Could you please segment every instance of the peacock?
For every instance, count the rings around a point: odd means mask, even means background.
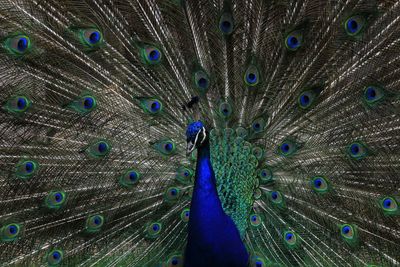
[[[196,267],[337,266],[400,266],[400,53],[400,2],[392,0],[4,0],[0,1],[0,266],[83,266]]]

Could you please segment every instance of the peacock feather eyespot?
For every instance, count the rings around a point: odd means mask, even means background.
[[[193,170],[189,168],[184,166],[180,166],[177,170],[176,175],[176,179],[180,182],[184,184],[188,184],[192,183],[192,179],[194,174],[194,171]]]
[[[79,35],[81,43],[87,47],[90,48],[95,48],[100,46],[103,42],[103,36],[102,32],[98,29],[94,28],[91,28],[87,29],[82,29],[79,31]]]
[[[202,69],[201,69],[193,73],[193,80],[195,88],[197,88],[201,93],[205,94],[207,91],[210,85],[210,79],[208,74]]]
[[[160,49],[155,46],[151,45],[143,45],[145,46],[141,47],[140,53],[142,60],[145,64],[152,65],[156,65],[160,63],[162,59],[162,53]]]
[[[166,156],[170,156],[176,153],[176,146],[174,142],[172,140],[168,139],[164,139],[157,142],[156,142],[154,146],[155,148],[161,155]]]
[[[75,100],[70,104],[70,107],[77,112],[81,114],[85,114],[90,112],[94,110],[97,106],[97,101],[95,97],[91,95],[84,95]]]
[[[316,94],[311,90],[308,90],[301,93],[298,98],[298,103],[299,107],[303,109],[307,109],[312,106],[313,103],[316,98]]]
[[[262,192],[260,188],[256,188],[253,193],[253,196],[255,200],[257,200],[261,199],[262,195]]]
[[[311,186],[314,191],[315,192],[319,194],[323,194],[327,193],[330,189],[330,187],[329,180],[321,176],[316,176],[311,179]]]
[[[86,223],[85,227],[87,232],[92,233],[100,231],[104,223],[104,217],[101,215],[97,214],[95,215],[90,216],[86,219]]]
[[[119,181],[120,185],[127,188],[131,188],[136,184],[137,184],[140,179],[141,174],[136,170],[134,169],[128,169],[121,177],[120,175]]]
[[[302,32],[297,30],[298,31],[294,31],[286,35],[285,42],[285,47],[290,51],[297,51],[303,44],[303,34]]]
[[[244,127],[238,126],[240,127],[237,127],[235,131],[238,138],[239,137],[244,139],[246,138],[248,134],[248,130]]]
[[[9,53],[15,56],[21,56],[27,54],[31,49],[31,41],[28,35],[24,34],[17,34],[9,37],[5,40],[4,45],[4,46]]]
[[[108,141],[104,140],[100,140],[90,145],[87,150],[88,155],[93,158],[102,158],[109,154],[111,150],[111,145]]]
[[[353,15],[346,20],[344,25],[346,33],[349,36],[354,37],[360,34],[361,34],[365,27],[367,22],[366,17],[363,15]]]
[[[17,223],[11,223],[6,225],[5,225],[0,229],[1,235],[1,240],[5,242],[13,241],[18,239],[20,237],[22,229],[22,225],[21,225]]]
[[[163,105],[161,101],[155,98],[141,98],[140,101],[141,106],[144,112],[149,114],[152,115],[156,115],[161,113],[163,109]]]
[[[17,163],[15,170],[16,176],[21,179],[23,180],[27,180],[34,176],[37,172],[39,167],[39,165],[36,161],[30,160],[21,160],[21,161]]]
[[[222,102],[219,106],[218,110],[218,114],[221,118],[225,119],[229,119],[231,117],[232,113],[232,107],[230,103],[226,102]]]
[[[179,254],[175,255],[173,255],[168,258],[167,263],[167,267],[179,267],[183,266],[184,262],[183,260],[183,256]]]
[[[233,32],[234,28],[234,20],[232,14],[229,12],[224,12],[221,16],[219,22],[219,28],[221,32],[225,35],[229,35]]]
[[[365,103],[369,106],[374,106],[381,102],[385,97],[385,93],[383,89],[379,87],[371,85],[368,85],[364,90],[363,99]]]
[[[262,217],[260,215],[253,213],[254,214],[250,214],[249,219],[250,225],[254,227],[257,227],[261,225],[262,223]]]
[[[267,263],[266,259],[262,256],[256,253],[254,254],[252,254],[250,259],[250,263],[249,267],[264,267],[268,266]]]
[[[300,243],[300,240],[298,234],[293,231],[285,231],[283,234],[284,243],[288,249],[294,249],[298,247]]]
[[[20,95],[16,96],[14,96],[8,99],[4,106],[7,111],[16,115],[19,115],[25,113],[30,108],[32,103],[30,99],[26,96]]]
[[[47,194],[45,201],[45,205],[50,209],[59,209],[63,206],[65,205],[67,198],[67,194],[63,191],[52,191]]]
[[[186,223],[187,222],[189,221],[190,215],[190,209],[188,208],[184,208],[186,209],[183,209],[180,215],[181,220]]]
[[[287,157],[292,155],[297,151],[297,147],[296,143],[290,140],[285,140],[279,145],[278,149],[278,153],[283,156]]]
[[[272,170],[268,167],[263,167],[265,168],[260,169],[258,173],[258,176],[260,179],[261,184],[264,184],[269,183],[273,181],[273,174]]]
[[[368,150],[366,146],[363,143],[359,142],[353,142],[348,146],[347,151],[348,155],[353,159],[360,160],[364,158],[368,155]]]
[[[49,266],[56,266],[60,264],[61,264],[62,261],[64,256],[64,252],[62,250],[58,249],[54,249],[50,251],[49,251],[46,256],[46,261]]]
[[[272,205],[278,208],[282,208],[281,209],[285,207],[284,198],[284,197],[281,192],[277,191],[270,191],[272,192],[268,192],[268,196],[270,201]]]
[[[264,150],[260,147],[256,147],[258,146],[254,147],[253,146],[252,153],[257,159],[257,160],[261,160],[264,156]]]
[[[249,65],[244,75],[244,80],[246,85],[250,87],[255,87],[260,81],[260,76],[258,68],[254,65]]]
[[[159,222],[151,222],[153,223],[149,223],[146,228],[146,237],[152,239],[153,239],[157,238],[160,234],[162,230],[162,224]]]
[[[260,133],[264,131],[266,127],[266,122],[263,117],[259,117],[254,120],[251,125],[252,132],[256,134]]]
[[[379,205],[385,215],[389,216],[394,215],[399,215],[400,213],[399,207],[399,203],[396,199],[396,198],[389,196],[385,196],[379,200]]]
[[[181,191],[178,187],[171,187],[167,189],[164,195],[164,198],[166,202],[174,202],[180,197]]]
[[[343,224],[339,226],[340,230],[341,237],[342,237],[344,241],[346,241],[349,245],[353,245],[357,243],[358,241],[358,233],[357,228],[355,225],[349,224]]]

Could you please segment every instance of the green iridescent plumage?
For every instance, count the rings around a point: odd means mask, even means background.
[[[256,188],[258,159],[252,153],[252,146],[241,137],[237,137],[236,132],[232,129],[225,129],[221,134],[213,130],[210,133],[210,140],[211,160],[217,183],[217,188],[220,199],[225,212],[232,218],[239,230],[242,236],[244,235],[248,225],[248,219],[254,200],[253,192]],[[231,164],[232,168],[225,168]]]

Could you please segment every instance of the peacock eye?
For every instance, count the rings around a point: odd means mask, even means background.
[[[383,211],[386,215],[395,215],[399,214],[399,205],[396,199],[392,197],[384,197],[384,198],[380,200],[380,206]]]
[[[327,179],[324,179],[326,178],[319,176],[315,176],[317,177],[313,177],[311,182],[312,188],[316,193],[322,193],[320,194],[326,193],[329,189],[329,185]]]
[[[279,145],[278,152],[283,156],[289,156],[293,154],[297,151],[297,147],[296,145],[293,141],[287,140],[283,142]]]
[[[193,78],[195,87],[201,92],[205,93],[209,87],[210,83],[210,80],[208,74],[203,70],[199,70],[194,73]]]
[[[94,98],[89,96],[90,97],[85,97],[83,100],[83,105],[84,109],[89,110],[90,110],[94,107],[95,103],[95,102]]]
[[[167,262],[167,266],[170,267],[179,267],[183,266],[183,259],[182,255],[174,255],[170,257],[169,258]]]
[[[283,197],[281,193],[278,191],[273,191],[269,193],[270,199],[273,203],[278,204],[282,202],[283,201]]]
[[[170,202],[176,201],[180,196],[181,191],[180,190],[179,188],[175,187],[171,187],[167,189],[164,196],[165,201]]]
[[[260,226],[262,222],[262,219],[260,215],[256,214],[251,214],[249,217],[250,224],[255,227]]]
[[[97,142],[92,144],[91,144],[87,150],[88,155],[94,158],[101,158],[106,156],[111,150],[111,144],[104,140],[101,140]]]
[[[31,102],[28,97],[24,96],[15,96],[8,99],[5,105],[5,109],[10,112],[16,114],[20,114],[24,113],[30,108],[31,104]]]
[[[62,250],[54,249],[56,250],[53,250],[48,253],[47,254],[47,262],[49,266],[54,266],[58,265],[62,262],[64,254]]]
[[[146,99],[144,98],[140,100],[140,104],[144,112],[145,112],[151,115],[156,115],[162,112],[163,106],[161,101],[155,98],[150,98]]]
[[[80,31],[81,41],[82,43],[88,47],[94,48],[95,47],[99,46],[103,41],[103,34],[97,29],[84,29]]]
[[[181,217],[180,215],[182,221],[184,222],[188,222],[189,220],[190,214],[190,210],[189,208],[185,208],[181,213]]]
[[[30,38],[26,35],[22,34],[7,38],[4,44],[7,50],[11,53],[18,56],[23,55],[30,51],[31,47],[31,43]]]
[[[340,226],[340,230],[341,234],[342,237],[348,240],[352,240],[355,236],[355,229],[352,225],[348,224],[344,224]]]
[[[153,239],[158,237],[161,232],[162,228],[162,224],[158,222],[154,222],[147,225],[147,230],[146,228],[147,236],[148,238],[152,238]]]
[[[176,146],[174,142],[172,140],[166,139],[164,140],[163,140],[156,142],[155,146],[154,144],[156,150],[162,155],[166,156],[170,156],[176,153]]]
[[[140,174],[138,171],[131,169],[129,170],[127,170],[119,179],[119,183],[123,186],[129,188],[130,188],[137,183],[140,179]]]
[[[104,223],[104,217],[101,215],[91,215],[93,216],[89,216],[86,221],[86,230],[89,232],[95,232],[100,231],[100,230]]]
[[[219,21],[219,28],[221,32],[225,35],[229,35],[233,32],[234,26],[234,20],[232,14],[228,12],[226,12],[222,14]]]
[[[295,237],[293,233],[289,232],[285,234],[285,238],[286,242],[293,242],[295,239]]]
[[[364,98],[365,102],[369,105],[373,105],[375,104],[384,98],[385,96],[383,89],[380,88],[375,86],[367,86],[364,90]]]
[[[16,176],[21,179],[26,180],[32,177],[37,171],[39,167],[38,163],[34,161],[30,160],[23,160],[16,165]]]
[[[310,107],[313,103],[315,99],[315,93],[312,92],[314,91],[309,90],[300,94],[298,98],[298,103],[301,108],[306,109]]]
[[[348,18],[345,23],[345,30],[348,36],[355,36],[361,33],[364,28],[366,24],[366,19],[364,16],[360,15],[356,15]]]
[[[260,133],[265,130],[266,126],[266,120],[265,122],[264,118],[261,117],[256,119],[252,122],[251,127],[254,133]]]
[[[15,240],[20,236],[21,230],[21,225],[16,223],[12,223],[2,227],[0,230],[1,238],[2,241],[11,241]]]
[[[348,146],[348,154],[349,154],[351,158],[359,160],[364,158],[367,156],[368,152],[366,146],[361,143],[357,142],[354,142]]]
[[[176,179],[181,182],[185,184],[187,184],[191,182],[191,178],[193,177],[194,172],[193,170],[183,166],[180,166],[177,170],[176,175]]]
[[[161,62],[162,56],[162,52],[156,47],[151,45],[147,45],[141,48],[141,56],[144,63],[152,65],[158,64]]]
[[[256,188],[253,193],[253,196],[255,200],[259,200],[262,196],[262,192],[260,188]]]
[[[295,51],[299,49],[303,44],[303,35],[301,31],[293,31],[286,36],[285,41],[285,45],[287,49],[291,51]]]
[[[220,117],[226,119],[230,117],[232,113],[232,106],[227,102],[222,102],[219,106],[219,113]]]
[[[62,207],[65,204],[66,200],[66,193],[63,191],[51,191],[47,196],[45,200],[45,202],[46,206],[50,209],[58,209]]]
[[[258,159],[256,160],[261,160],[263,158],[264,154],[264,150],[260,147],[253,147],[252,152],[252,154]]]
[[[284,232],[283,236],[285,244],[289,249],[293,249],[299,246],[299,241],[298,237],[296,233],[292,231],[287,231],[285,232]]]
[[[85,96],[81,96],[70,103],[68,107],[72,108],[75,111],[82,114],[86,114],[92,111],[97,107],[97,103],[96,98],[90,95],[83,95]]]
[[[235,131],[238,138],[239,137],[244,139],[248,134],[248,130],[244,127],[238,126],[240,127],[237,127]]]
[[[244,75],[244,80],[246,85],[252,87],[256,86],[260,81],[260,77],[258,69],[255,65],[250,65],[247,69]]]
[[[262,184],[264,184],[272,181],[273,177],[273,174],[271,169],[266,167],[259,171],[259,175],[258,175]]]
[[[250,264],[249,267],[263,267],[267,266],[267,264],[265,258],[261,256],[257,255],[253,255],[250,260]]]

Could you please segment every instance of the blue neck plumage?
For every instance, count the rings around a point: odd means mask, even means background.
[[[248,257],[247,252],[243,244],[238,230],[230,217],[226,215],[223,209],[217,192],[215,175],[211,165],[209,140],[206,140],[204,144],[198,148],[196,172],[195,177],[195,184],[191,203],[188,236],[188,243],[186,251],[186,255],[185,266],[200,266],[200,262],[204,266],[218,266],[215,264],[220,264],[220,266],[229,266],[224,262],[228,259],[239,264],[230,266],[246,266]]]

